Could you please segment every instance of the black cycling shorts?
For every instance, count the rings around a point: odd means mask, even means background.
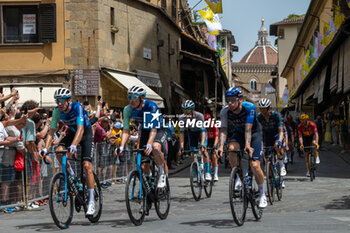
[[[314,136],[305,136],[301,137],[303,138],[303,143],[304,147],[313,146],[312,141],[314,140]],[[305,151],[309,151],[311,149],[309,148],[305,148]]]
[[[168,151],[167,140],[167,131],[164,129],[157,129],[157,132],[154,142],[161,144],[161,150],[164,155],[164,158],[168,157],[167,156]],[[140,146],[139,147],[140,149],[147,145],[147,144],[149,137],[150,130],[141,130]]]
[[[84,129],[84,133],[79,145],[81,145],[81,156],[83,161],[87,161],[92,162],[93,154],[93,137],[92,128],[90,127],[91,128]],[[63,146],[68,149],[73,141],[76,133],[69,130],[67,134],[62,140],[59,144],[59,145]]]

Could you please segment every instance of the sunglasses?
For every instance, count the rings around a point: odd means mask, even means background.
[[[234,103],[240,99],[236,97],[226,97],[226,101],[229,102]]]
[[[260,111],[263,112],[267,112],[268,110],[268,108],[261,108]]]
[[[63,104],[67,102],[67,99],[56,99],[56,103],[59,104],[59,103]]]
[[[137,100],[139,96],[133,95],[128,95],[128,100],[130,101],[131,100],[136,101]]]
[[[184,109],[183,112],[185,113],[189,113],[193,110],[189,109]]]

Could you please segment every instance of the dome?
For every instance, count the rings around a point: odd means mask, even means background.
[[[278,56],[277,57],[278,53],[277,50],[273,47],[268,39],[268,33],[264,25],[264,19],[262,19],[262,24],[260,29],[258,33],[258,40],[256,43],[255,47],[250,50],[241,60],[240,63],[261,64],[268,64],[273,65],[277,64]]]

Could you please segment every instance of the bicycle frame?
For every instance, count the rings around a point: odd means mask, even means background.
[[[272,163],[274,169],[279,169],[280,166],[279,165],[277,162],[276,156],[277,156],[275,152],[274,154],[274,148],[276,147],[267,147],[265,148],[267,153],[264,153],[268,155],[266,158]],[[276,175],[275,171],[272,172],[273,176],[272,176],[274,184],[275,184],[276,188],[277,188],[281,185],[278,181]],[[283,182],[283,177],[281,177],[281,183]]]

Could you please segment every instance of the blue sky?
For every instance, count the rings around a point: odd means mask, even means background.
[[[233,61],[238,62],[250,49],[254,47],[258,37],[257,33],[261,25],[261,19],[264,18],[265,22],[265,26],[269,33],[269,25],[282,20],[290,14],[305,14],[309,6],[310,0],[249,0],[222,0],[223,4],[223,14],[220,14],[222,24],[224,29],[231,30],[236,40],[236,44],[239,48],[239,53],[235,52],[233,55]],[[188,0],[190,7],[192,7],[197,4],[201,0]],[[207,5],[204,0],[195,8],[195,10],[199,10]],[[273,37],[269,37],[272,45],[277,37]]]

